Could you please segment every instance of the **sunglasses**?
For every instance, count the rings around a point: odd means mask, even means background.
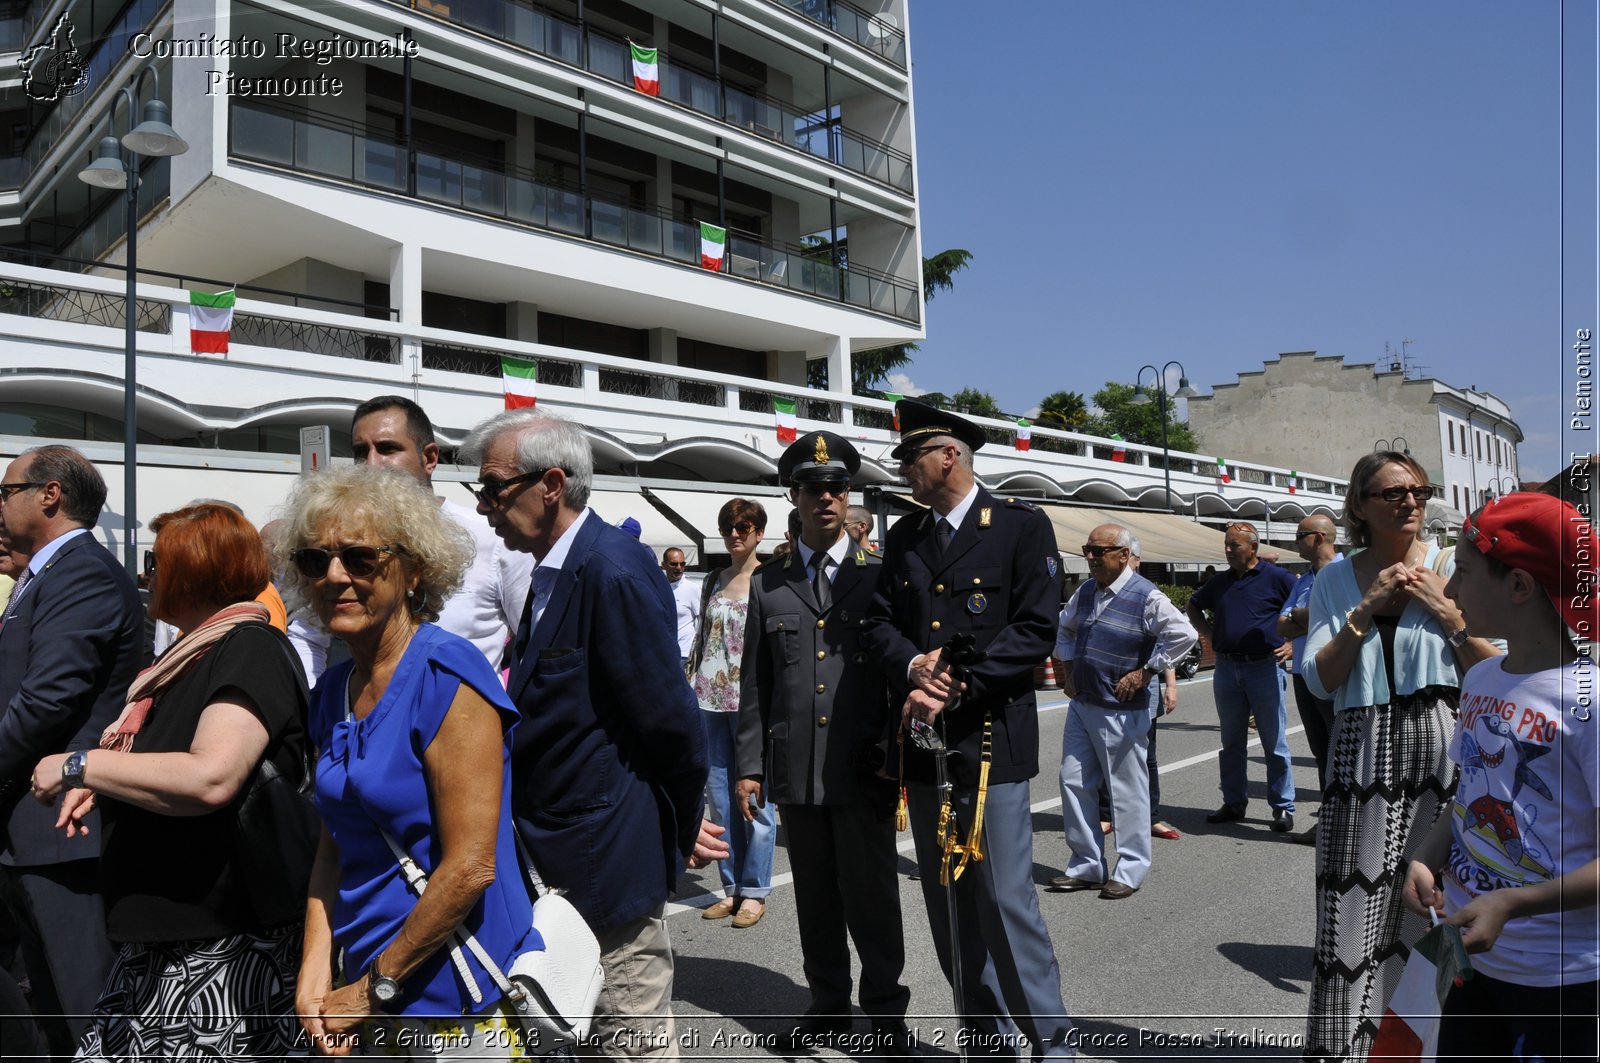
[[[924,454],[931,451],[942,450],[951,444],[935,444],[919,447],[898,458],[898,464],[903,467],[913,464]]]
[[[730,526],[720,527],[720,534],[724,537],[728,537],[736,534],[740,536],[748,535],[755,530],[755,526],[753,522],[747,521],[740,521]]]
[[[1317,531],[1312,530],[1298,532],[1295,537],[1296,541],[1312,536],[1316,536],[1324,534]]]
[[[541,479],[550,469],[545,468],[514,476],[503,480],[487,479],[476,482],[464,482],[463,486],[481,503],[491,506],[498,505],[504,492],[511,487],[521,483]]]
[[[1417,485],[1415,486],[1396,486],[1373,492],[1368,492],[1366,496],[1382,498],[1385,502],[1399,503],[1409,495],[1418,502],[1426,502],[1435,496],[1435,489],[1429,485]]]
[[[401,547],[393,545],[377,546],[351,545],[332,551],[320,548],[300,548],[290,553],[290,558],[302,575],[311,580],[318,580],[327,576],[333,556],[338,557],[345,572],[352,578],[363,579],[372,577],[376,572],[384,554],[394,555],[403,552]]]
[[[850,489],[848,481],[810,481],[800,485],[801,493],[819,497],[825,494],[835,497],[847,495]]]
[[[1085,544],[1082,548],[1082,554],[1087,558],[1097,559],[1112,551],[1127,549],[1129,547],[1117,546],[1104,546],[1089,544]]]
[[[19,492],[44,486],[48,482],[15,482],[0,484],[0,502],[3,502]]]
[[[143,554],[143,573],[148,578],[154,576],[157,567],[156,556],[153,550],[145,550]]]

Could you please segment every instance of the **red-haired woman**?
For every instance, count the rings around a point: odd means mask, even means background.
[[[233,860],[238,800],[266,756],[291,781],[303,777],[307,694],[286,636],[269,626],[266,608],[253,601],[269,580],[268,555],[254,526],[227,506],[201,503],[157,517],[150,572],[152,615],[188,633],[133,682],[124,712],[104,734],[100,748],[43,758],[32,773],[35,795],[47,804],[66,791],[57,824],[73,836],[86,809],[98,802],[106,829],[100,862],[108,930],[120,952],[76,1057],[81,1060],[128,1058],[270,1058],[303,1054],[293,1005],[303,929],[300,917],[262,916]]]

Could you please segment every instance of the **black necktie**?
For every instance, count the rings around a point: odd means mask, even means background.
[[[945,518],[939,518],[936,524],[936,540],[938,551],[941,556],[947,552],[953,535],[951,526]]]
[[[827,575],[828,564],[831,559],[828,554],[819,553],[814,556],[814,566],[813,589],[819,608],[825,611],[831,606],[831,583]]]

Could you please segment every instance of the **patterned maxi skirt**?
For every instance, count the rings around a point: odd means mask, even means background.
[[[1426,929],[1425,921],[1402,908],[1402,893],[1410,859],[1455,791],[1456,769],[1448,757],[1459,693],[1454,687],[1428,687],[1383,706],[1352,707],[1336,714],[1330,742],[1329,775],[1317,831],[1316,874],[1317,924],[1305,1059],[1365,1060],[1384,1008],[1402,972],[1409,947]]]
[[[295,987],[301,956],[302,924],[296,923],[262,932],[208,940],[123,944],[74,1058],[79,1061],[218,1059],[255,1061],[307,1055],[308,1045],[295,1012]]]

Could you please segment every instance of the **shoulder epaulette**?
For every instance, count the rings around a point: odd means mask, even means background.
[[[1009,497],[1004,500],[1005,505],[1011,508],[1020,509],[1027,511],[1039,511],[1039,507],[1028,501],[1012,497]]]

